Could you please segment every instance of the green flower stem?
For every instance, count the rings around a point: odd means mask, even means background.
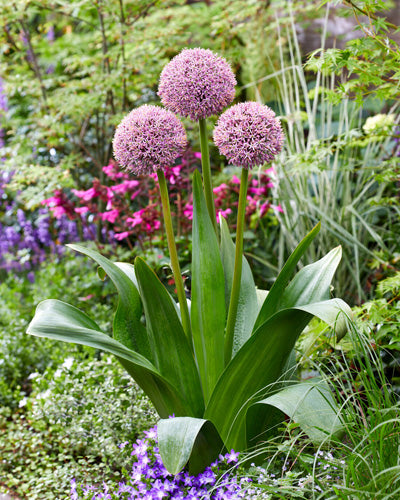
[[[207,128],[206,119],[199,119],[200,142],[201,148],[202,174],[203,178],[204,190],[207,208],[215,231],[217,234],[217,229],[215,207],[212,184],[208,142]]]
[[[187,302],[180,268],[173,229],[168,192],[166,181],[164,173],[161,169],[157,169],[157,174],[162,204],[163,213],[169,251],[170,255],[171,265],[177,290],[177,294],[179,302],[183,328],[188,338],[191,348],[192,346],[192,340],[190,320]]]
[[[248,178],[249,170],[243,167],[241,178],[238,207],[236,235],[235,261],[233,279],[230,300],[225,337],[225,364],[228,364],[231,359],[233,346],[234,334],[237,312],[239,299],[241,280],[243,252],[243,238],[245,214],[246,203],[248,183]]]

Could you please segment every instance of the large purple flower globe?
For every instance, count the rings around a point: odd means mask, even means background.
[[[223,113],[219,119],[213,133],[214,142],[222,155],[226,157],[231,164],[249,169],[270,162],[282,149],[284,136],[281,125],[275,114],[268,106],[255,102],[244,102],[233,106]]]
[[[113,141],[114,157],[121,166],[137,175],[148,174],[172,165],[178,157],[182,156],[187,146],[187,139],[185,130],[181,122],[172,112],[156,106],[144,105],[133,110],[123,118],[116,130]]]
[[[228,62],[208,49],[194,48],[196,49],[185,49],[171,60],[164,68],[160,77],[158,93],[164,106],[174,112],[195,121],[218,114],[231,103],[235,95],[236,79]]]

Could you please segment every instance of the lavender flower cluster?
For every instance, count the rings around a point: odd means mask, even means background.
[[[116,485],[103,483],[102,487],[78,485],[74,479],[71,482],[71,500],[76,500],[80,498],[95,500],[102,499],[133,499],[152,500],[169,499],[179,500],[183,499],[194,500],[223,500],[247,498],[252,498],[256,491],[251,479],[247,477],[239,478],[235,472],[237,465],[239,454],[232,451],[224,455],[220,455],[218,460],[205,469],[203,473],[193,476],[185,471],[173,476],[165,469],[158,451],[157,442],[157,429],[154,427],[145,432],[146,439],[138,439],[132,447],[131,455],[135,457],[129,477]],[[119,445],[122,450],[127,446],[128,441]]]
[[[246,168],[250,168],[270,162],[282,149],[284,137],[280,122],[276,119],[275,114],[269,107],[256,102],[244,102],[231,107],[221,115],[214,130],[214,141],[222,155],[225,155],[231,164]]]
[[[161,74],[158,93],[164,106],[174,112],[195,121],[221,113],[222,109],[231,103],[235,95],[236,79],[228,62],[223,58],[218,56],[208,49],[194,48],[196,49],[184,49],[165,66]]]
[[[29,215],[23,210],[18,202],[18,197],[11,199],[7,193],[7,184],[11,181],[12,174],[4,171],[0,176],[0,211],[2,218],[0,225],[0,270],[17,272],[28,271],[28,278],[32,281],[34,277],[32,270],[46,260],[50,254],[59,255],[64,252],[64,244],[69,242],[78,241],[82,239],[78,231],[77,221],[70,220],[65,215],[53,221],[48,208],[41,208],[34,213],[30,212]],[[95,227],[83,228],[83,238],[92,240],[95,233]]]
[[[114,156],[122,167],[139,175],[144,174],[151,174],[157,170],[173,165],[177,157],[182,156],[187,146],[187,141],[185,129],[179,120],[172,112],[156,106],[144,105],[131,111],[121,122],[118,126],[113,140]]]

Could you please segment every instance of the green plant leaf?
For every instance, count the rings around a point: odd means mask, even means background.
[[[154,272],[141,258],[137,257],[135,261],[135,270],[140,292],[144,306],[147,330],[155,365],[161,374],[165,375],[179,391],[182,396],[187,402],[191,410],[189,416],[202,416],[204,412],[204,403],[201,385],[192,349],[189,344],[171,297]]]
[[[250,336],[256,319],[258,314],[258,305],[256,289],[252,273],[249,264],[243,255],[240,293],[234,333],[233,348],[233,356],[237,352]],[[231,238],[227,224],[225,219],[221,217],[221,256],[225,277],[225,302],[227,310],[229,306],[233,277],[235,258],[235,246]]]
[[[142,388],[151,400],[160,416],[166,417],[175,411],[184,414],[190,410],[185,403],[177,389],[169,382],[167,378],[163,377],[152,363],[142,355],[132,350],[100,331],[98,325],[85,314],[75,307],[58,300],[51,299],[41,302],[37,307],[35,315],[28,327],[27,333],[38,337],[42,337],[89,346],[114,354],[123,365],[128,372]]]
[[[268,319],[247,341],[226,368],[219,380],[205,411],[204,417],[212,421],[220,434],[227,448],[232,448],[239,452],[247,448],[245,417],[248,407],[257,400],[263,398],[279,389],[287,376],[283,372],[287,365],[287,361],[298,337],[314,314],[324,319],[336,321],[340,312],[338,308],[338,299],[334,299],[321,303],[309,304],[295,308],[281,310]]]
[[[260,415],[252,412],[260,405],[264,405],[264,418],[266,423],[271,422],[275,423],[277,419],[275,411],[276,408],[283,414],[287,415],[296,422],[315,444],[320,444],[326,441],[331,437],[340,433],[343,429],[343,424],[341,421],[338,408],[328,385],[324,380],[314,378],[309,380],[290,386],[267,398],[257,402],[249,408],[247,416],[247,423],[252,423]],[[257,437],[250,434],[254,431],[254,426],[250,424],[247,428],[247,433],[249,442],[255,444],[252,438]],[[261,433],[258,437],[264,438]],[[268,434],[268,428],[266,430]]]
[[[279,310],[282,296],[294,272],[299,261],[306,251],[320,230],[321,225],[319,222],[303,239],[298,245],[285,264],[271,288],[261,308],[253,329],[253,333],[270,317]]]
[[[192,287],[191,318],[194,347],[204,394],[204,401],[208,401],[215,385],[224,368],[224,340],[225,318],[225,292],[224,273],[217,238],[208,213],[204,196],[199,172],[195,171],[193,178],[193,213],[192,262]]]
[[[158,433],[158,439],[160,454],[164,465],[169,472],[174,475],[180,472],[189,461],[189,473],[194,476],[203,471],[206,466],[213,462],[224,449],[223,443],[217,431],[211,422],[203,419],[186,417],[180,417],[176,418],[164,419],[159,421],[157,425]]]
[[[330,285],[334,274],[340,261],[342,253],[341,246],[337,246],[321,259],[316,262],[306,266],[300,270],[289,284],[284,291],[280,304],[281,308],[288,308],[300,305],[317,302],[329,299],[330,295]]]
[[[140,353],[148,359],[152,360],[152,354],[150,348],[146,330],[141,321],[143,310],[140,298],[131,269],[126,264],[114,263],[99,253],[93,250],[77,244],[69,244],[68,246],[72,249],[88,256],[94,260],[111,279],[118,292],[119,296],[118,304],[113,323],[113,337],[131,349]]]

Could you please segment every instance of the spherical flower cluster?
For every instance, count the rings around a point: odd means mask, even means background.
[[[121,122],[117,127],[113,141],[114,156],[118,163],[124,168],[131,171],[137,175],[148,174],[172,165],[178,157],[182,156],[187,146],[187,140],[185,130],[178,118],[171,112],[156,106],[144,105],[131,111]]]
[[[208,49],[194,48],[196,49],[185,49],[168,63],[161,73],[158,93],[162,102],[167,108],[176,113],[189,118],[194,121],[212,116],[220,113],[222,109],[231,103],[235,95],[236,80],[229,64],[224,58],[220,57]]]
[[[223,155],[229,160],[229,163],[246,168],[250,168],[270,162],[282,149],[284,135],[279,120],[275,117],[275,113],[267,106],[256,102],[244,102],[231,107],[221,115],[214,130],[214,141],[220,152]]]

